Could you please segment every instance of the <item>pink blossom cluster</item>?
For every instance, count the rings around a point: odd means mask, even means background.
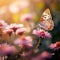
[[[20,37],[16,39],[12,42],[14,44],[12,45],[6,43],[2,44],[4,43],[0,44],[0,54],[3,55],[13,53],[19,52],[18,51],[15,46],[17,46],[22,49],[25,49],[23,48],[27,49],[28,47],[28,49],[33,47],[33,40],[32,36],[28,36],[26,35],[25,37],[24,33],[28,31],[27,30],[23,24],[19,24],[13,23],[9,25],[7,24],[2,20],[0,20],[0,27],[6,27],[3,29],[3,33],[7,33],[10,37],[13,33],[13,35],[17,34],[15,35],[20,35]],[[51,34],[48,32],[42,29],[38,30],[34,29],[32,33],[32,34],[36,35],[41,38],[51,38]],[[32,17],[29,13],[29,15],[26,15],[22,16],[22,21],[23,20],[25,20],[25,19],[29,21],[30,19],[31,21]],[[31,52],[27,53],[20,54],[23,55],[27,55],[31,53]],[[56,42],[55,47],[57,46],[60,46],[58,42],[58,45]],[[47,56],[43,54],[41,54],[41,56],[44,55],[45,57]],[[45,54],[49,55],[46,51]],[[24,18],[23,19],[24,16],[26,17]],[[15,38],[14,36],[13,38]],[[54,48],[53,46],[52,48]],[[57,44],[57,45],[56,46],[56,44]],[[51,47],[51,46],[50,45],[50,47]]]
[[[0,44],[0,54],[3,55],[12,54],[13,53],[14,54],[18,52],[15,46],[7,44],[7,43],[2,44],[4,43]]]
[[[23,24],[16,24],[14,23],[9,25],[2,31],[5,33],[7,33],[11,36],[12,33],[15,33],[17,35],[22,35],[25,31],[26,33],[26,29]]]
[[[46,38],[51,38],[51,34],[48,32],[42,29],[38,30],[33,30],[32,34],[39,36],[37,37]]]
[[[15,40],[14,39],[14,44],[20,46],[18,47],[24,48],[24,47],[28,48],[33,46],[33,41],[31,36],[24,36],[20,38],[19,38]]]

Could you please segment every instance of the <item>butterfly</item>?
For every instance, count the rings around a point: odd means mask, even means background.
[[[49,8],[47,8],[43,13],[40,19],[40,23],[38,25],[39,27],[44,29],[45,30],[52,30],[54,27],[54,22],[53,22],[51,14]]]

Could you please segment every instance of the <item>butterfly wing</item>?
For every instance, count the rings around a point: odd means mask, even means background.
[[[44,29],[47,30],[52,30],[54,26],[54,21],[53,23],[52,17],[50,13],[50,10],[48,9],[46,9],[43,13],[40,19],[40,23],[39,26]]]

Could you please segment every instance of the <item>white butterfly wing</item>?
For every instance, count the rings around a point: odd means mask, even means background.
[[[43,13],[41,17],[39,26],[44,29],[47,30],[52,30],[54,27],[54,23],[52,19],[52,17],[50,13],[50,10],[48,9],[46,9]]]

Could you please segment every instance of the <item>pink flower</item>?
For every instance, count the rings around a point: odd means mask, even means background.
[[[10,54],[15,53],[17,53],[17,50],[14,46],[10,45],[9,45],[6,43],[1,45],[1,49],[0,50],[2,55]]]
[[[31,12],[30,14],[28,13],[29,14],[24,14],[22,15],[20,20],[23,21],[31,21],[32,19],[33,18]]]
[[[32,34],[36,35],[42,38],[51,38],[50,32],[49,34],[47,31],[46,31],[42,29],[38,30],[33,30]]]
[[[60,42],[58,42],[54,43],[55,47],[54,50],[60,49]]]
[[[16,32],[17,35],[24,35],[22,34],[26,32],[26,28],[19,28],[21,29],[17,29]]]
[[[15,40],[14,43],[15,44],[22,48],[25,47],[27,48],[32,47],[33,44],[32,37],[28,36],[24,37],[22,37]]]
[[[49,32],[45,32],[45,37],[47,38],[51,38],[51,34]]]
[[[25,26],[22,24],[17,24],[13,23],[15,24],[10,24],[9,27],[11,30],[12,28],[15,33],[17,29]]]
[[[20,39],[16,39],[14,42],[15,45],[19,45],[20,43]]]
[[[55,50],[60,48],[60,42],[56,42],[56,43],[50,45],[50,49],[54,49]]]
[[[13,32],[13,30],[11,29],[5,29],[4,28],[3,33],[7,33],[10,37]]]
[[[42,52],[40,56],[41,56],[41,58],[45,59],[53,57],[52,56],[52,54],[46,51]]]
[[[6,27],[7,26],[7,22],[6,24],[4,20],[0,20],[0,28]]]
[[[34,34],[38,36],[43,38],[44,36],[45,38],[45,31],[40,29],[41,30],[33,30],[33,34]]]
[[[50,53],[46,51],[45,51],[41,53],[40,53],[36,56],[31,59],[34,60],[48,60],[46,59],[50,60],[51,56],[52,57],[51,53]]]
[[[32,34],[37,35],[38,35],[37,31],[38,32],[37,30],[33,30]]]
[[[60,47],[60,42],[56,42],[56,44],[55,42],[56,48]]]
[[[54,44],[50,44],[49,48],[50,46],[50,49],[53,49],[57,46]]]

